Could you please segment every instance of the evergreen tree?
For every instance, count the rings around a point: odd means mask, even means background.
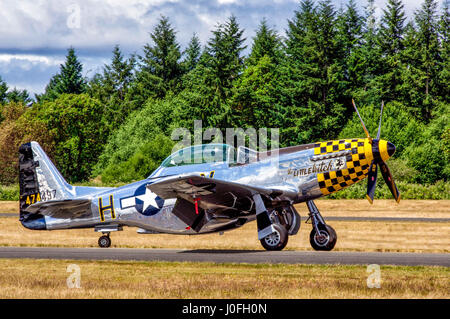
[[[1,76],[0,75],[0,108],[3,103],[4,104],[13,102],[16,103],[22,102],[24,104],[26,104],[32,101],[28,92],[26,89],[22,90],[18,89],[15,87],[11,90],[10,91],[6,82],[2,80]],[[0,123],[1,121],[1,107],[0,110]]]
[[[120,124],[133,109],[133,104],[124,100],[129,90],[130,85],[134,79],[134,75],[135,59],[132,55],[130,59],[124,59],[123,55],[118,44],[114,48],[111,63],[103,67],[103,73],[95,75],[89,84],[89,91],[90,95],[100,100],[105,106],[105,116],[108,122],[113,126]]]
[[[215,89],[218,94],[218,98],[224,100],[229,96],[234,80],[238,78],[239,73],[242,69],[243,65],[243,58],[241,55],[242,51],[247,47],[243,45],[245,38],[242,38],[244,30],[240,29],[234,14],[223,24],[219,24],[213,32],[213,36],[208,42],[207,50],[208,58],[207,64],[211,69],[215,84]]]
[[[317,66],[313,63],[315,39],[318,29],[316,22],[318,18],[316,9],[312,0],[305,0],[300,3],[300,8],[296,11],[293,19],[288,21],[288,26],[285,47],[286,57],[282,63],[280,75],[280,82],[281,98],[285,120],[282,126],[285,132],[281,135],[287,139],[281,143],[294,144],[302,139],[298,138],[298,123],[299,114],[307,111],[306,107],[314,90],[316,83],[313,83],[317,77]]]
[[[306,45],[305,41],[308,35],[314,32],[316,14],[313,0],[303,0],[300,4],[300,10],[295,11],[295,15],[293,20],[288,20],[288,26],[286,44],[286,50],[288,55],[294,59],[302,56],[302,50]]]
[[[35,96],[38,101],[49,100],[53,100],[62,94],[80,94],[86,92],[86,81],[82,74],[82,70],[83,66],[77,57],[74,48],[70,47],[68,50],[65,63],[60,65],[60,72],[51,78],[50,82],[46,87],[44,94]]]
[[[381,53],[377,44],[377,36],[378,30],[375,13],[375,0],[368,0],[368,4],[366,10],[364,18],[366,22],[363,26],[363,43],[361,49],[361,53],[364,59],[365,79],[364,83],[366,84],[378,74],[380,70],[379,63],[381,57]]]
[[[436,12],[437,6],[437,2],[434,0],[425,0],[421,9],[415,15],[415,20],[418,27],[418,41],[420,45],[420,52],[422,65],[426,75],[425,93],[428,97],[430,89],[429,90],[430,83],[434,77],[437,62],[439,58],[438,53],[439,46],[438,37],[438,24]]]
[[[139,87],[137,93],[141,95],[141,102],[143,102],[149,97],[154,97],[163,98],[169,91],[176,92],[179,81],[182,75],[182,68],[180,62],[181,55],[180,46],[176,39],[176,32],[172,27],[167,17],[162,16],[150,36],[153,42],[153,45],[147,43],[143,49],[144,55],[140,57],[140,69],[137,75],[137,80]]]
[[[124,100],[127,90],[130,84],[134,79],[134,72],[135,60],[133,56],[129,59],[124,59],[122,52],[121,53],[120,48],[117,44],[113,51],[113,55],[112,60],[110,65],[105,65],[103,72],[103,76],[105,84],[109,87],[111,93],[115,92],[119,100]]]
[[[278,97],[278,91],[276,87],[278,83],[279,71],[279,65],[283,60],[282,44],[281,40],[276,31],[268,27],[266,19],[263,19],[260,24],[253,39],[252,49],[242,74],[239,79],[235,84],[234,93],[232,100],[233,116],[233,126],[244,127],[248,126],[257,128],[264,127],[280,127],[283,123],[281,116],[281,108]]]
[[[0,77],[0,105],[7,102],[6,101],[6,100],[8,88],[7,83]]]
[[[339,37],[343,44],[343,48],[344,50],[343,55],[344,59],[348,59],[352,53],[354,49],[358,47],[361,43],[362,27],[362,18],[359,14],[354,0],[350,0],[346,7],[346,10],[341,13],[339,18],[337,22],[339,29]]]
[[[382,58],[381,62],[383,66],[382,75],[376,79],[381,87],[381,98],[385,100],[394,100],[399,94],[399,88],[401,84],[401,74],[402,70],[401,59],[401,53],[403,49],[404,23],[405,19],[404,6],[401,0],[388,0],[387,9],[383,9],[383,15],[381,19],[381,23],[379,33],[378,40],[382,54]]]
[[[415,20],[418,28],[417,33],[419,57],[419,63],[418,67],[423,75],[424,79],[422,87],[425,95],[421,114],[425,121],[431,120],[432,102],[430,98],[430,92],[435,91],[434,88],[438,81],[438,74],[439,70],[438,66],[439,60],[438,21],[436,12],[437,10],[437,2],[434,0],[424,0],[421,9],[415,13]]]
[[[183,81],[184,90],[172,101],[175,106],[174,115],[179,126],[188,128],[192,128],[193,124],[193,120],[203,120],[202,127],[219,127],[223,128],[231,126],[233,122],[231,117],[232,113],[230,103],[233,93],[233,88],[243,69],[243,58],[240,54],[244,48],[243,43],[246,40],[242,38],[243,30],[240,29],[235,17],[231,16],[224,24],[218,24],[212,32],[213,34],[209,40],[205,49],[201,55],[195,68],[184,76]]]
[[[403,48],[403,44],[404,22],[406,18],[404,11],[404,6],[401,0],[388,0],[387,5],[387,9],[383,9],[383,15],[381,20],[381,24],[379,32],[380,36],[380,45],[383,51],[386,56],[396,56]]]
[[[60,75],[58,84],[56,89],[59,94],[80,94],[85,92],[86,87],[86,83],[85,79],[82,74],[82,69],[83,67],[81,63],[78,59],[73,48],[69,48],[68,53],[65,64],[61,65]]]
[[[1,75],[0,77],[0,123],[2,123],[4,119],[3,112],[3,104],[7,103],[6,102],[6,94],[8,90],[8,87],[6,82],[2,80]]]
[[[201,45],[200,40],[195,32],[188,45],[188,46],[184,52],[185,58],[183,62],[185,71],[187,72],[191,71],[195,68],[199,61],[202,52],[201,51]]]
[[[337,20],[338,28],[338,37],[342,50],[340,58],[344,73],[345,80],[350,84],[349,89],[353,91],[354,90],[362,85],[364,77],[364,68],[363,57],[361,53],[362,35],[362,19],[357,10],[354,0],[351,0],[347,6],[345,11],[342,11]],[[352,91],[346,94],[352,95]]]
[[[381,104],[380,89],[375,78],[383,73],[383,66],[381,62],[382,58],[382,53],[379,45],[378,36],[378,26],[375,14],[375,0],[368,0],[367,6],[364,9],[362,20],[364,21],[361,25],[361,45],[355,49],[355,54],[351,55],[348,63],[350,71],[351,89],[350,95],[361,104],[368,104],[377,105]],[[349,100],[348,104],[352,103]]]
[[[281,40],[276,30],[270,28],[267,24],[267,20],[264,18],[260,23],[253,41],[251,52],[247,62],[250,65],[254,65],[258,64],[259,59],[265,56],[269,57],[272,63],[279,64],[282,58],[282,45]]]
[[[287,58],[285,64],[282,66],[280,84],[282,111],[285,118],[285,123],[282,128],[282,145],[310,142],[318,138],[332,138],[335,134],[331,128],[341,126],[346,113],[343,106],[347,84],[344,78],[344,72],[341,59],[342,45],[337,33],[336,21],[334,8],[330,1],[321,1],[315,9],[312,5],[312,1],[303,1],[300,5],[300,11],[297,11],[294,20],[289,22],[288,37],[286,46]]]
[[[450,85],[449,87],[450,79],[450,38],[449,34],[450,26],[449,0],[444,0],[442,10],[442,14],[439,20],[438,32],[439,36],[440,48],[440,60],[438,66],[438,76],[439,82],[437,88],[438,92],[437,95],[441,97],[445,101],[449,104],[450,94]]]
[[[424,99],[424,80],[425,76],[419,67],[420,65],[420,45],[417,32],[413,22],[409,22],[405,27],[403,44],[404,42],[404,48],[401,54],[402,61],[401,70],[401,80],[397,91],[399,92],[395,99],[402,101],[409,112],[417,118],[421,118],[421,111]]]
[[[21,102],[24,104],[26,104],[32,101],[27,90],[26,89],[22,90],[20,90],[16,88],[15,88],[7,93],[7,98],[8,102],[15,102],[17,103]]]
[[[38,102],[47,101],[52,101],[56,99],[58,97],[57,86],[60,80],[59,81],[60,76],[59,74],[55,74],[50,80],[48,84],[46,86],[43,94],[37,94],[35,95],[36,99]]]

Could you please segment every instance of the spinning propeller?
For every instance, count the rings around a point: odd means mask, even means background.
[[[372,139],[356,107],[354,100],[352,100],[353,105],[357,113],[367,137],[367,138],[372,145],[372,149],[373,159],[369,168],[367,192],[366,197],[372,205],[376,186],[378,167],[379,165],[383,177],[393,196],[398,204],[400,200],[400,194],[388,167],[385,162],[390,157],[395,153],[395,145],[384,140],[380,140],[381,124],[384,103],[382,101],[379,126],[376,139]]]

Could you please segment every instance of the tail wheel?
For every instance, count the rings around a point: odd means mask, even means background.
[[[279,224],[273,224],[274,230],[276,231],[271,234],[267,236],[260,240],[261,243],[263,247],[267,250],[272,251],[281,250],[287,245],[288,239],[288,233],[285,227]]]
[[[313,249],[321,251],[331,251],[334,247],[336,243],[337,239],[337,235],[335,231],[331,226],[327,225],[321,225],[317,228],[319,228],[319,233],[317,233],[315,228],[313,228],[310,234],[310,243]]]
[[[107,248],[111,246],[111,240],[108,235],[104,235],[100,237],[98,241],[98,245],[102,248]]]

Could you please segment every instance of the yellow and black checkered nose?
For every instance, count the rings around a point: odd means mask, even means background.
[[[314,156],[325,161],[336,161],[345,158],[345,167],[341,168],[335,165],[330,171],[317,174],[317,180],[321,191],[324,196],[340,190],[357,182],[368,176],[370,165],[374,159],[377,162],[385,161],[391,157],[395,151],[395,145],[385,140],[367,139],[358,138],[360,139],[354,139],[336,140],[316,143],[314,149]]]
[[[315,156],[330,156],[331,160],[336,156],[338,156],[336,160],[345,158],[345,168],[334,167],[330,171],[317,174],[317,179],[321,191],[324,196],[340,190],[345,187],[349,186],[367,177],[369,170],[370,164],[373,160],[372,145],[368,139],[359,139],[350,139],[338,140],[316,143],[315,145],[314,152]],[[343,154],[342,158],[339,154]]]

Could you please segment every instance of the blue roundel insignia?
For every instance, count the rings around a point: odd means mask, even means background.
[[[147,188],[145,184],[137,188],[135,194],[134,193],[136,203],[135,207],[138,212],[146,216],[150,216],[154,215],[160,211],[164,204],[164,200],[152,192]]]

